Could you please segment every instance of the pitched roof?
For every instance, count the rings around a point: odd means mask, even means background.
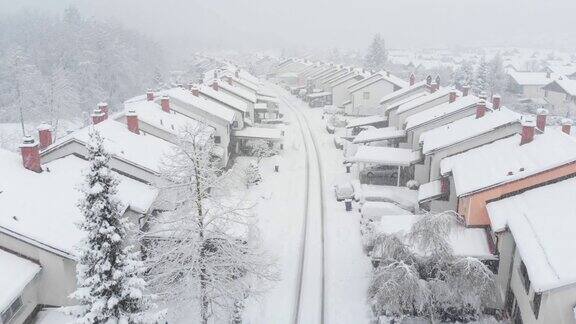
[[[445,175],[451,172],[454,179],[457,195],[460,196],[527,177],[562,165],[576,161],[576,139],[559,131],[553,130],[547,130],[544,134],[535,135],[533,141],[520,145],[521,135],[516,135],[493,142],[441,160],[441,173]]]
[[[225,105],[233,109],[240,111],[244,113],[248,111],[247,103],[243,101],[221,91],[215,91],[212,87],[205,85],[199,85],[198,88],[201,94],[211,98],[216,101]],[[219,87],[223,81],[218,83]]]
[[[393,92],[386,95],[381,98],[379,103],[382,105],[383,104],[387,104],[395,101],[399,98],[405,95],[418,92],[425,91],[427,85],[425,80],[419,82],[416,82],[414,85],[405,87]]]
[[[0,310],[6,310],[15,299],[22,294],[25,287],[34,279],[36,275],[41,269],[39,265],[29,260],[25,259],[7,251],[0,249],[0,264],[2,265],[0,268]]]
[[[445,96],[448,96],[451,91],[456,91],[452,88],[448,87],[446,88],[442,88],[432,93],[427,93],[423,96],[419,97],[418,98],[405,103],[399,106],[397,110],[397,113],[405,112],[413,109],[425,104],[441,98]],[[458,96],[462,96],[458,91],[457,94]]]
[[[526,72],[510,71],[509,76],[518,84],[523,86],[526,85],[545,85],[549,83],[557,77],[553,75],[549,78],[547,78],[547,72]]]
[[[545,86],[544,87],[545,90],[553,90],[553,85],[556,85],[566,93],[573,97],[576,96],[576,80],[572,80],[567,78],[563,78],[561,79],[555,80]]]
[[[229,123],[233,122],[235,118],[234,110],[223,105],[199,96],[194,96],[191,92],[181,88],[174,88],[167,90],[163,91],[162,93],[183,103],[188,104],[196,108],[221,119]]]
[[[443,126],[424,132],[420,137],[420,142],[423,143],[422,150],[425,155],[436,150],[444,148],[480,135],[488,133],[506,125],[520,122],[521,115],[502,106],[499,110],[489,111],[481,118],[477,119],[475,115],[466,117]]]
[[[520,194],[487,204],[487,208],[491,223],[494,231],[502,231],[507,227],[511,232],[519,252],[528,272],[531,284],[535,291],[541,292],[569,285],[576,285],[576,258],[574,258],[574,238],[576,234],[576,208],[574,201],[576,194],[576,179],[572,178],[563,181],[526,191]]]
[[[88,162],[78,157],[71,155],[43,164],[47,171],[40,173],[36,173],[23,168],[20,155],[0,149],[0,204],[2,211],[0,215],[0,231],[19,238],[69,258],[73,258],[76,253],[75,246],[83,236],[82,231],[77,227],[77,223],[81,221],[82,215],[77,205],[81,195],[77,188],[84,180],[83,172],[89,167]],[[158,190],[154,187],[121,175],[116,175],[120,181],[117,196],[124,205],[138,212],[147,213],[158,195]]]
[[[352,156],[346,158],[346,162],[360,162],[388,165],[401,166],[408,166],[422,159],[421,158],[420,153],[416,151],[412,151],[411,149],[390,147],[368,146],[363,145],[358,147],[356,153]]]
[[[429,109],[423,111],[410,116],[406,118],[406,130],[414,128],[432,121],[437,120],[445,116],[450,115],[459,111],[467,109],[471,107],[475,107],[478,102],[480,102],[480,98],[472,95],[467,96],[459,98],[455,101],[451,103],[447,102],[433,107]],[[491,107],[491,103],[486,103],[488,109]]]

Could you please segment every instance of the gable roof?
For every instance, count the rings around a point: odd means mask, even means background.
[[[423,96],[416,99],[410,101],[399,106],[397,110],[397,113],[405,112],[413,109],[425,104],[449,95],[451,91],[455,91],[455,89],[449,87],[447,88],[442,88],[432,93],[428,93]],[[457,92],[457,96],[461,96],[461,93]]]
[[[441,160],[441,171],[442,175],[452,174],[458,196],[466,195],[481,190],[520,179],[569,163],[576,161],[576,139],[560,131],[548,130],[544,134],[535,135],[531,142],[520,145],[521,135],[516,135],[493,142]]]
[[[425,80],[419,82],[416,82],[414,85],[405,87],[393,92],[386,95],[381,98],[379,103],[382,105],[387,104],[396,100],[400,97],[414,93],[419,92],[426,91],[426,87],[427,85]]]
[[[510,71],[508,74],[516,83],[522,86],[529,85],[545,85],[549,83],[558,76],[552,75],[549,79],[546,72],[526,72]]]
[[[527,269],[532,287],[537,293],[569,285],[576,284],[576,258],[574,258],[574,237],[576,233],[576,207],[574,203],[576,183],[575,177],[527,191],[520,194],[486,204],[491,223],[494,231],[502,231],[507,227],[511,232],[521,257]]]
[[[406,130],[414,128],[430,122],[469,108],[474,107],[479,103],[481,99],[472,95],[467,95],[469,96],[459,98],[455,101],[451,103],[447,102],[415,114],[406,118]],[[486,102],[487,109],[491,109],[491,103]]]
[[[432,152],[475,137],[495,130],[501,127],[515,123],[520,123],[521,115],[502,106],[499,110],[489,111],[481,118],[476,118],[475,115],[466,117],[448,124],[425,132],[421,134],[419,139],[422,144],[422,153],[427,154]]]
[[[237,110],[243,113],[247,113],[248,109],[247,103],[221,91],[216,91],[211,87],[203,84],[198,86],[198,90],[200,91],[200,94],[206,96],[235,110]],[[223,82],[218,82],[219,87]]]
[[[231,124],[235,118],[235,112],[230,108],[226,106],[207,99],[203,97],[198,96],[194,96],[190,91],[180,88],[173,88],[168,90],[164,90],[162,93],[181,102],[192,106]],[[171,102],[172,105],[176,103]]]
[[[549,90],[554,91],[558,88],[562,90],[565,93],[571,96],[576,96],[576,80],[572,80],[567,78],[563,78],[561,79],[555,80],[549,83],[542,88],[545,90]]]
[[[77,188],[84,180],[83,172],[89,167],[88,162],[78,157],[71,155],[52,161],[43,165],[48,171],[36,173],[23,168],[20,155],[0,149],[0,205],[2,209],[0,216],[0,231],[68,258],[73,258],[76,253],[75,246],[83,236],[83,232],[76,225],[82,220],[82,214],[77,205],[81,195]],[[130,178],[116,174],[120,181],[117,196],[123,205],[141,213],[147,213],[150,209],[157,196],[158,192],[156,188]]]
[[[18,296],[21,296],[24,289],[36,276],[41,269],[39,265],[31,261],[10,252],[0,249],[0,264],[2,265],[0,268],[0,310],[5,311]]]

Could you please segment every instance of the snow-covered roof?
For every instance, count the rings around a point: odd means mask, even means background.
[[[521,135],[516,135],[487,144],[450,157],[444,158],[441,162],[441,173],[445,175],[452,172],[458,197],[459,196],[530,176],[571,162],[576,161],[576,139],[560,131],[548,130],[544,133],[536,135],[531,142],[520,145]]]
[[[23,290],[34,278],[41,269],[39,265],[9,252],[0,249],[0,312],[4,311],[17,297],[21,295]]]
[[[256,93],[251,91],[250,91],[238,86],[230,85],[226,80],[216,80],[217,82],[218,81],[218,86],[229,92],[233,93],[235,95],[253,103],[257,102]],[[209,82],[207,84],[211,84],[214,80]]]
[[[403,106],[403,105],[411,103],[413,101],[426,96],[428,92],[417,92],[403,97],[399,97],[389,101],[386,110],[387,111],[394,108]]]
[[[281,130],[275,128],[253,127],[246,127],[243,129],[234,131],[234,136],[239,137],[247,138],[262,139],[279,140],[282,139]]]
[[[405,112],[413,109],[425,104],[441,98],[445,96],[448,96],[451,91],[456,91],[452,88],[442,88],[432,93],[426,93],[422,96],[414,99],[399,106],[397,110],[397,113]],[[460,97],[460,92],[456,94]]]
[[[225,93],[222,91],[218,91],[214,90],[211,86],[203,85],[199,85],[198,88],[201,94],[211,98],[228,106],[232,108],[240,111],[244,113],[248,112],[248,107],[247,103],[230,95]],[[219,85],[224,82],[219,82],[218,87]]]
[[[400,130],[393,126],[389,127],[381,128],[370,128],[362,131],[354,138],[353,143],[366,143],[376,141],[386,140],[390,139],[399,138],[405,136],[405,131],[400,129]]]
[[[573,202],[576,195],[576,179],[572,178],[563,181],[530,190],[517,195],[487,204],[487,208],[493,231],[501,231],[508,227],[514,239],[519,252],[528,272],[531,284],[535,291],[541,292],[569,285],[576,284],[576,263],[574,241],[576,233],[576,207]]]
[[[361,117],[350,120],[347,125],[346,128],[351,128],[365,126],[374,124],[378,123],[382,123],[387,121],[387,117],[378,115],[373,115],[371,116]]]
[[[427,131],[420,135],[420,141],[423,145],[422,152],[426,154],[478,136],[484,134],[488,133],[506,125],[520,122],[521,115],[502,106],[499,110],[494,110],[493,112],[487,111],[483,117],[477,119],[475,115],[466,117],[443,126]]]
[[[175,135],[179,135],[181,131],[187,127],[198,127],[200,122],[182,114],[168,113],[162,110],[161,106],[154,102],[143,99],[141,100],[130,100],[124,103],[125,110],[118,115],[119,116],[125,115],[128,111],[134,111],[137,115],[139,120],[167,132]],[[204,129],[207,137],[211,136],[215,131],[213,127],[206,126]]]
[[[421,202],[427,201],[439,196],[442,195],[442,180],[438,179],[440,180],[435,180],[427,183],[421,184],[419,188],[418,189],[418,201]]]
[[[97,125],[85,127],[61,138],[43,152],[45,154],[70,141],[77,141],[83,144],[89,143],[89,134],[90,128],[94,127],[102,136],[104,140],[103,144],[106,150],[115,157],[158,173],[163,158],[175,148],[173,144],[153,136],[149,136],[139,135],[129,131],[126,125],[114,120],[108,119],[97,124]]]
[[[417,151],[412,151],[411,149],[388,147],[365,146],[359,146],[356,152],[353,156],[346,158],[346,162],[360,162],[386,165],[401,166],[409,166],[421,159],[420,153]]]
[[[426,87],[426,81],[420,81],[411,86],[404,87],[398,90],[393,92],[386,95],[381,98],[379,103],[382,105],[383,104],[387,104],[396,100],[400,97],[408,94],[414,92],[418,92],[423,91]]]
[[[354,194],[355,198],[361,201],[377,201],[392,202],[407,210],[414,210],[417,205],[417,190],[410,189],[406,187],[360,184],[358,180],[352,182],[354,186]]]
[[[408,86],[407,82],[385,71],[380,72],[376,73],[371,76],[353,84],[348,87],[349,92],[354,92],[362,89],[370,85],[380,81],[385,81],[399,88],[403,88]]]
[[[481,259],[492,259],[495,257],[491,252],[486,233],[483,228],[467,228],[462,226],[452,230],[449,235],[448,240],[455,254],[459,256],[474,257]],[[396,215],[394,216],[382,216],[381,220],[374,223],[374,228],[376,232],[386,234],[405,233],[409,232],[413,224],[421,217],[426,217],[419,215]]]
[[[0,231],[20,238],[34,245],[39,245],[56,253],[72,258],[75,254],[75,245],[79,242],[83,234],[76,224],[82,220],[82,214],[77,205],[81,195],[77,188],[84,180],[84,172],[89,166],[88,162],[78,157],[71,155],[50,162],[43,165],[46,171],[38,173],[23,168],[20,155],[0,149],[0,211]],[[156,188],[124,176],[116,175],[120,182],[118,188],[118,197],[125,207],[129,207],[136,212],[147,213],[156,199],[158,192]]]
[[[225,106],[202,97],[198,96],[194,96],[190,91],[180,88],[173,88],[171,89],[162,91],[162,93],[183,103],[188,104],[201,110],[205,112],[215,116],[229,123],[233,122],[235,118],[235,114],[233,110]]]
[[[560,79],[553,81],[549,84],[544,87],[544,89],[550,88],[549,87],[553,84],[555,84],[562,89],[568,94],[572,96],[576,96],[576,80],[572,80],[567,78],[562,78],[564,79]]]
[[[73,324],[76,319],[73,315],[66,315],[63,309],[57,308],[47,308],[40,310],[37,314],[35,318],[35,324]]]
[[[526,72],[510,71],[508,74],[516,83],[522,86],[529,85],[545,85],[551,82],[559,76],[555,75],[548,77],[546,72]]]
[[[480,98],[472,95],[459,98],[455,101],[451,103],[447,102],[415,114],[406,118],[406,130],[408,130],[430,122],[469,108],[471,107],[475,107],[478,102],[480,102]],[[491,107],[491,103],[486,103],[487,108]]]

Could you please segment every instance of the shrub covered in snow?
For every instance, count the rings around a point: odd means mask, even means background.
[[[247,187],[250,187],[258,184],[262,179],[259,168],[258,164],[253,162],[250,162],[246,167],[244,171],[245,175],[245,183]]]
[[[253,140],[248,142],[247,145],[250,149],[250,154],[258,159],[258,163],[264,158],[273,156],[278,154],[278,150],[274,147],[272,143],[268,142],[269,141],[258,139],[260,140]]]
[[[495,280],[494,275],[486,265],[476,258],[455,256],[448,241],[449,232],[461,222],[455,213],[441,213],[434,215],[425,215],[415,222],[408,233],[396,234],[377,234],[373,236],[371,255],[376,265],[368,293],[375,315],[399,319],[407,317],[420,317],[449,322],[467,322],[476,320],[485,313],[490,306],[494,305],[496,294]]]

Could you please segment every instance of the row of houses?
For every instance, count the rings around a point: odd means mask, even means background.
[[[99,104],[91,115],[91,123],[59,138],[53,138],[51,125],[43,124],[38,127],[38,134],[26,136],[20,146],[20,153],[0,149],[0,278],[0,324],[31,323],[40,309],[71,305],[75,303],[69,296],[76,288],[76,262],[78,257],[76,246],[85,234],[76,225],[83,219],[77,205],[80,195],[77,189],[83,178],[83,172],[87,167],[89,132],[95,128],[104,139],[104,146],[111,155],[110,166],[119,179],[118,197],[126,208],[124,214],[142,229],[148,220],[163,211],[174,208],[174,202],[163,191],[169,184],[161,174],[161,168],[167,156],[176,149],[178,138],[184,128],[195,128],[203,139],[210,139],[216,144],[212,153],[224,169],[230,166],[235,155],[243,154],[254,139],[266,141],[281,148],[283,133],[277,126],[261,123],[268,119],[280,119],[277,99],[268,92],[259,80],[238,67],[226,63],[207,73],[211,76],[203,82],[177,86],[168,89],[150,90],[144,94],[127,100],[122,108],[115,111],[110,110],[106,103]]]
[[[576,212],[571,201],[576,195],[576,138],[571,135],[572,120],[563,119],[560,127],[548,125],[546,109],[538,109],[536,116],[520,114],[505,107],[497,94],[490,98],[472,95],[467,86],[460,91],[452,87],[441,87],[429,77],[419,82],[412,77],[406,82],[396,82],[398,88],[371,87],[371,81],[357,82],[352,91],[359,87],[363,99],[378,98],[370,103],[372,111],[360,114],[345,107],[349,102],[338,102],[336,118],[348,120],[342,133],[336,131],[337,143],[343,143],[345,167],[365,188],[382,193],[399,192],[414,192],[414,210],[434,212],[456,211],[461,218],[466,231],[477,233],[455,243],[455,248],[477,246],[466,255],[477,257],[480,253],[496,274],[499,290],[500,306],[514,323],[576,323],[576,262],[574,258],[574,241]],[[284,73],[305,71],[304,62],[294,59],[281,63],[277,69]],[[387,231],[405,223],[405,212],[400,215],[380,215]],[[383,72],[368,75],[363,79],[374,81],[396,79]],[[394,197],[377,197],[373,200],[392,202],[404,208],[406,203]],[[312,79],[298,80],[302,85],[316,82]]]

